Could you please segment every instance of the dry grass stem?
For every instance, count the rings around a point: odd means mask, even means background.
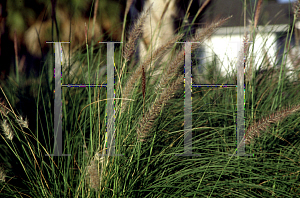
[[[85,44],[87,44],[87,31],[86,22],[85,25]]]
[[[173,82],[172,82],[170,86],[162,92],[160,96],[151,106],[152,106],[146,114],[144,118],[143,117],[139,124],[140,126],[137,130],[137,134],[138,140],[143,141],[145,141],[148,136],[154,120],[155,120],[162,108],[165,103],[174,96],[174,94],[179,87],[178,85],[182,82],[183,82],[183,77],[185,76],[181,75]]]
[[[258,137],[260,136],[260,132],[267,129],[267,127],[269,127],[271,123],[275,123],[281,121],[288,116],[297,111],[300,110],[300,104],[293,107],[284,109],[261,119],[257,122],[255,122],[249,126],[245,134],[244,141],[245,139],[245,144],[250,144],[250,142],[253,138],[257,136]]]
[[[158,24],[158,29],[162,28],[161,27],[162,21],[166,12],[167,11],[171,0],[169,0],[165,6],[159,21]]]
[[[152,6],[152,5],[144,12],[143,12],[134,25],[132,29],[129,34],[128,42],[126,43],[125,48],[123,55],[126,63],[131,57],[135,51],[137,42],[138,38],[139,39],[142,32],[142,28],[146,19],[146,18],[149,13]]]
[[[133,0],[127,0],[126,5],[125,11],[125,15],[126,17],[128,13],[131,6],[133,2]]]
[[[94,37],[95,33],[94,35],[95,31],[94,33],[95,29],[95,24],[97,16],[98,8],[99,0],[96,0],[94,7],[94,11],[93,22],[92,37],[94,40]]]
[[[250,20],[249,19],[250,25],[249,23],[250,28],[249,28],[252,33],[250,36],[250,40],[252,41],[255,37],[254,32],[256,29],[258,22],[260,13],[262,6],[262,0],[259,0],[256,7],[256,13],[255,11],[254,21]],[[249,81],[251,79],[252,75],[253,60],[253,56],[251,56],[250,65],[249,71],[246,73],[248,73],[247,77],[247,81]]]
[[[206,0],[202,5],[198,11],[195,16],[196,19],[202,11],[207,5],[211,0]]]
[[[254,20],[254,28],[256,29],[258,23],[260,11],[261,11],[262,4],[262,0],[259,0],[257,6],[256,5],[256,10]]]
[[[246,82],[249,82],[251,80],[252,76],[253,62],[254,56],[250,56],[250,60],[249,58],[248,61],[247,65],[249,65],[249,66],[246,72]],[[254,23],[253,21],[249,19],[248,22],[249,20],[249,29],[251,33],[250,32],[250,36],[249,40],[246,34],[247,34],[245,31],[245,36],[244,41],[253,41],[253,38],[255,38],[255,35],[253,34],[254,28]],[[246,58],[246,60],[249,55],[249,48],[250,44],[249,43],[245,43],[244,48]],[[257,31],[256,32],[257,34]],[[250,88],[251,90],[251,87]]]

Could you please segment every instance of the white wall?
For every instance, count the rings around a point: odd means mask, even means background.
[[[214,54],[216,54],[218,58],[218,66],[221,71],[221,73],[224,77],[228,73],[236,71],[236,65],[238,53],[241,50],[243,50],[242,46],[243,44],[243,31],[242,33],[243,28],[233,30],[232,28],[228,28],[231,30],[224,28],[217,32],[209,39],[204,42],[205,53],[204,57],[205,57],[204,63],[211,62]],[[250,52],[252,51],[254,45],[254,56],[253,56],[256,69],[259,69],[259,67],[263,67],[263,60],[266,52],[272,67],[276,64],[276,60],[277,46],[276,36],[275,32],[282,31],[283,25],[281,28],[271,27],[266,28],[265,31],[261,28],[259,29],[261,33],[257,35],[255,40],[253,44],[250,44]],[[288,69],[292,69],[293,67],[289,58],[288,57],[287,66]],[[246,64],[246,72],[247,70],[250,64]],[[275,29],[275,31],[271,32],[269,28]]]

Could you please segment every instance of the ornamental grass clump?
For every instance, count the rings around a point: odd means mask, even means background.
[[[278,80],[278,75],[255,77],[250,76],[245,81],[245,133],[242,141],[246,143],[245,153],[252,156],[227,156],[236,151],[236,146],[240,147],[236,134],[237,100],[236,87],[192,87],[192,153],[198,156],[180,156],[176,154],[186,154],[184,102],[185,98],[183,85],[184,79],[183,68],[186,49],[174,45],[184,37],[182,31],[162,43],[160,47],[148,51],[150,55],[135,64],[133,72],[129,68],[134,61],[133,55],[141,34],[144,18],[150,10],[144,12],[131,29],[127,37],[127,42],[115,47],[114,56],[114,98],[108,98],[108,90],[105,86],[105,79],[98,79],[97,86],[93,87],[92,79],[86,79],[92,86],[78,85],[77,79],[61,83],[73,83],[70,87],[62,87],[62,135],[60,155],[55,155],[55,133],[53,117],[54,82],[53,73],[50,74],[50,82],[34,87],[38,96],[29,112],[36,112],[36,117],[30,117],[23,112],[16,113],[0,102],[1,145],[0,164],[0,194],[4,197],[17,197],[21,195],[27,197],[245,197],[271,197],[299,197],[299,153],[297,149],[299,142],[299,83]],[[185,40],[201,43],[212,35],[217,29],[232,17],[226,17],[213,23]],[[88,69],[105,61],[106,56],[94,56],[88,45],[87,25],[85,30],[86,48],[86,61]],[[261,0],[257,4],[256,13],[253,17],[253,27],[258,25],[259,15],[263,8]],[[109,121],[107,104],[113,101],[113,124]],[[150,74],[158,68],[163,68],[160,79]],[[249,44],[244,44],[246,60],[252,58],[249,50]],[[111,143],[114,139],[113,150],[108,149],[109,132],[112,132]],[[10,159],[12,166],[1,170],[2,161],[7,164]],[[191,53],[198,48],[200,44],[192,43]],[[129,8],[133,1],[128,0],[125,15],[129,12]],[[163,63],[160,59],[166,55],[171,60]],[[28,117],[32,126],[37,126],[33,132],[29,129]],[[252,41],[245,34],[244,41]],[[40,117],[44,112],[46,122]],[[289,145],[281,145],[283,139]],[[245,61],[245,66],[248,70],[249,63]],[[41,82],[47,79],[41,76]],[[261,147],[266,150],[258,152]],[[283,93],[291,97],[283,97]],[[89,70],[89,77],[93,70]],[[112,151],[114,155],[108,156]],[[213,81],[219,83],[218,79]]]

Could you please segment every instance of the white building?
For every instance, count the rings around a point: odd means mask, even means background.
[[[222,0],[215,0],[208,10],[205,14],[208,24],[217,16],[226,16],[234,15],[231,19],[214,33],[209,39],[204,42],[203,47],[197,54],[196,56],[199,61],[197,65],[198,69],[205,73],[205,66],[213,60],[215,54],[217,65],[222,76],[226,76],[227,72],[229,74],[236,71],[236,62],[239,50],[243,51],[244,23],[243,5],[242,1],[234,0],[220,1]],[[264,1],[262,8],[260,12],[260,17],[256,31],[257,34],[253,44],[250,44],[249,52],[253,52],[253,59],[256,69],[263,66],[263,61],[270,61],[268,67],[280,68],[283,55],[283,49],[287,37],[286,33],[291,26],[293,19],[292,4],[279,4],[275,1]],[[293,56],[287,56],[287,69],[294,70],[297,65],[295,61],[300,56],[299,51],[297,52],[298,47],[291,51]],[[298,23],[296,23],[294,31],[291,41],[291,46],[293,47],[298,39],[294,39],[299,35]],[[248,25],[250,16],[247,15],[246,31],[248,32],[248,38],[250,37],[249,32],[251,32]],[[286,74],[291,75],[296,72],[290,71]],[[251,5],[253,11],[254,5],[254,0]],[[250,10],[249,4],[246,10]],[[294,74],[293,79],[298,78]],[[246,67],[250,65],[247,63]]]

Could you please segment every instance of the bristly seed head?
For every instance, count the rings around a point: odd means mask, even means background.
[[[0,183],[3,182],[5,182],[5,179],[6,175],[3,169],[3,168],[0,167]]]
[[[298,1],[294,3],[293,8],[294,15],[296,19],[298,19],[300,15],[299,11],[300,13],[300,0],[298,0]]]
[[[245,140],[245,144],[250,144],[250,141],[254,139],[254,137],[258,137],[260,136],[260,132],[267,129],[267,127],[269,127],[271,123],[275,123],[280,121],[282,120],[293,113],[300,110],[300,104],[290,108],[284,109],[275,113],[273,113],[268,116],[261,119],[257,122],[252,123],[248,128],[243,139],[244,142]],[[239,148],[241,145],[241,144],[237,147]]]
[[[27,128],[28,128],[28,120],[26,116],[25,121],[22,116],[18,116],[21,118],[17,119],[17,121],[22,127]]]
[[[126,63],[129,59],[130,59],[134,52],[136,47],[137,40],[139,39],[142,32],[142,28],[146,19],[146,18],[149,13],[153,3],[152,3],[150,7],[143,13],[142,13],[141,17],[137,20],[133,27],[131,32],[129,33],[129,37],[128,41],[125,46],[123,57],[124,57]]]
[[[7,122],[6,118],[5,120],[2,121],[1,126],[5,135],[8,140],[12,141],[12,140],[14,136],[14,134],[11,128]]]

